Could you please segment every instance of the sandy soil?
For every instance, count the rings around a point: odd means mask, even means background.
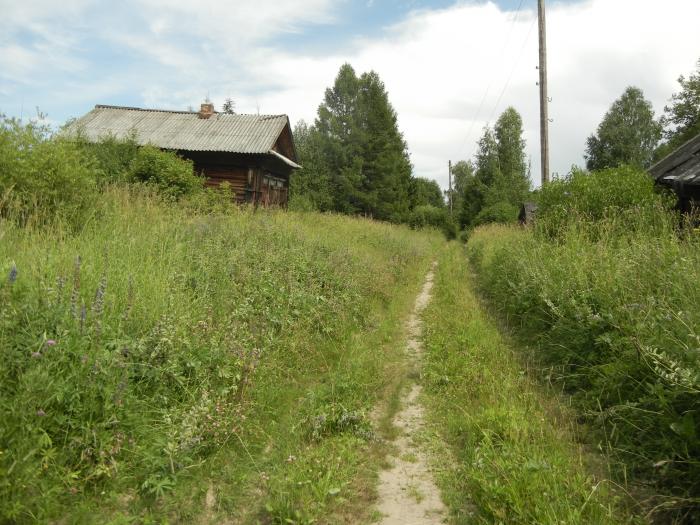
[[[414,383],[402,398],[402,409],[396,416],[393,422],[400,432],[400,436],[395,440],[396,455],[390,458],[391,468],[380,473],[378,510],[383,516],[380,525],[443,524],[448,513],[440,498],[440,494],[431,474],[428,460],[424,451],[417,440],[423,426],[423,409],[419,399],[421,387]],[[435,263],[427,276],[422,290],[416,299],[414,309],[407,323],[408,338],[406,350],[409,359],[418,364],[422,350],[421,334],[422,330],[421,312],[431,300]]]

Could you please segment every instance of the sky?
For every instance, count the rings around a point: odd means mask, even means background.
[[[384,81],[410,151],[415,176],[428,177],[447,187],[447,163],[472,158],[484,126],[492,125],[505,108],[513,105],[523,116],[527,154],[531,157],[533,184],[540,185],[536,0],[296,0],[287,3],[274,0],[124,0],[117,2],[90,0],[0,0],[0,114],[27,119],[37,116],[37,107],[54,126],[88,112],[96,103],[164,109],[198,108],[207,96],[219,109],[227,97],[234,99],[238,113],[287,114],[294,125],[300,118],[312,124],[324,94],[343,63],[350,63],[359,74],[374,69]],[[700,55],[700,0],[547,0],[547,12],[551,169],[554,174],[565,175],[573,164],[582,165],[585,143],[615,99],[631,84],[641,88],[659,116],[678,86],[677,77],[694,72]]]

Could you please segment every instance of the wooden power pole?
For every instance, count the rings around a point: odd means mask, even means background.
[[[548,126],[549,122],[548,111],[548,105],[549,101],[547,87],[547,64],[546,33],[545,0],[538,0],[539,40],[539,77],[540,99],[540,127],[541,149],[541,180],[543,185],[549,182],[549,139]]]
[[[452,218],[453,210],[453,206],[452,183],[452,167],[451,160],[449,160],[448,163],[448,182],[449,186],[448,199],[449,203],[450,215]]]

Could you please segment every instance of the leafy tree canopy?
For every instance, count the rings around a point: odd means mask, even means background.
[[[598,170],[617,167],[623,165],[630,165],[640,168],[649,166],[653,158],[653,152],[661,137],[662,127],[654,118],[654,114],[651,103],[645,99],[642,90],[636,87],[628,87],[620,98],[614,102],[599,125],[596,133],[588,138],[585,156],[588,170]]]
[[[443,208],[445,205],[441,189],[439,185],[436,181],[421,177],[412,179],[411,190],[411,207],[415,208],[419,206],[430,205],[436,208]]]
[[[700,134],[700,60],[698,60],[696,72],[687,78],[681,75],[678,80],[681,88],[680,92],[673,94],[669,104],[664,109],[665,113],[661,120],[664,130],[664,137],[667,142],[661,146],[655,155],[657,159],[664,156],[694,137]]]

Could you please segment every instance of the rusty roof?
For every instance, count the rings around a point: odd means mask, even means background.
[[[165,149],[195,151],[209,151],[254,154],[269,154],[290,119],[285,115],[254,115],[215,113],[207,119],[199,118],[199,113],[195,111],[176,111],[102,105],[96,105],[94,109],[71,124],[65,131],[70,134],[79,133],[92,142],[106,136],[114,136],[122,139],[134,133],[138,144],[149,144]]]

